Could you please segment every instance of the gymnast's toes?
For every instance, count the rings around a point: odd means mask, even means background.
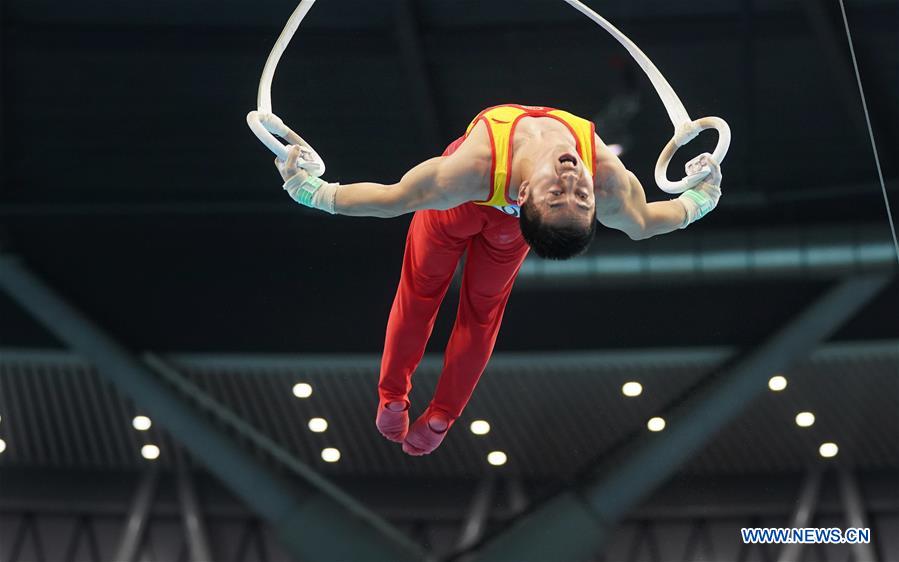
[[[433,410],[429,407],[414,423],[405,438],[403,445],[404,452],[413,456],[421,456],[433,452],[442,442],[453,421],[449,416],[437,410]]]
[[[376,418],[376,425],[380,433],[387,439],[394,442],[402,443],[407,434],[409,427],[409,417],[408,413],[409,405],[408,401],[404,402],[398,401],[388,402],[382,401],[379,405],[378,412]]]

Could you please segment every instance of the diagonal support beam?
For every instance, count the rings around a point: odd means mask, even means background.
[[[248,454],[227,435],[200,414],[122,346],[67,303],[15,258],[0,254],[0,287],[68,346],[94,364],[99,374],[146,410],[201,462],[251,508],[271,525],[287,550],[300,560],[340,560],[382,559],[397,562],[422,560],[427,558],[420,548],[387,523],[319,476],[306,478],[313,492],[302,495],[291,485]]]
[[[484,546],[477,560],[491,561],[586,560],[594,556],[603,545],[616,523],[696,453],[726,424],[735,418],[766,388],[765,382],[771,374],[785,369],[805,357],[883,289],[890,280],[889,274],[850,278],[836,285],[776,333],[756,348],[730,362],[670,412],[668,429],[660,434],[643,434],[618,453],[611,456],[579,484],[557,495],[531,512]]]

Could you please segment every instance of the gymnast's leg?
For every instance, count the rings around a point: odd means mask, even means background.
[[[389,440],[402,442],[408,429],[408,394],[411,389],[411,377],[421,359],[432,330],[439,307],[445,295],[461,256],[468,244],[470,237],[478,231],[480,225],[469,224],[465,214],[455,209],[444,211],[419,211],[414,214],[408,233],[400,281],[389,317],[382,360],[379,387],[379,403],[376,424],[380,432]]]
[[[446,432],[465,407],[492,353],[507,302],[516,276],[529,249],[522,237],[516,218],[507,216],[492,208],[470,205],[483,214],[487,224],[480,234],[472,239],[467,254],[456,321],[446,349],[443,370],[432,402],[408,432],[403,447],[405,452],[415,455],[431,453],[442,441]]]

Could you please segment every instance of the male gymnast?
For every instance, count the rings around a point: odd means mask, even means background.
[[[542,258],[562,260],[584,253],[594,237],[597,221],[639,240],[685,228],[715,208],[720,197],[721,171],[708,152],[687,163],[687,173],[710,170],[701,183],[672,200],[647,203],[643,186],[596,134],[594,124],[569,112],[545,107],[507,104],[486,109],[475,117],[464,135],[449,145],[443,154],[415,166],[395,184],[359,183],[340,185],[311,177],[304,171],[301,147],[292,146],[286,160],[275,160],[286,189],[296,202],[334,214],[388,218],[414,212],[408,232],[399,286],[389,316],[381,365],[376,425],[383,437],[401,444],[407,455],[425,455],[435,450],[466,405],[492,353],[513,282],[529,249]],[[444,366],[432,401],[410,428],[409,419],[411,378],[422,357],[437,314],[461,256],[467,251],[457,316],[445,353]]]

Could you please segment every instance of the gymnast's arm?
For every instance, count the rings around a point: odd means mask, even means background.
[[[634,240],[640,240],[671,232],[685,226],[688,220],[687,212],[683,203],[678,199],[648,203],[642,186],[634,174],[627,170],[619,158],[596,136],[596,175],[594,179],[594,190],[597,208],[597,219],[605,226],[622,231]]]
[[[341,185],[336,194],[335,208],[336,214],[352,216],[363,216],[389,218],[424,209],[446,210],[457,206],[469,200],[462,189],[471,174],[470,167],[464,159],[452,156],[431,158],[417,165],[407,172],[396,184],[382,184],[366,182]]]
[[[473,199],[472,193],[475,186],[478,195],[483,193],[489,173],[490,157],[482,158],[476,142],[465,141],[453,155],[428,159],[412,168],[395,184],[364,182],[343,185],[329,184],[307,177],[304,171],[296,169],[295,149],[291,149],[286,162],[276,161],[283,176],[292,175],[285,183],[285,188],[297,202],[335,214],[389,218],[423,209],[445,210],[459,205]]]

